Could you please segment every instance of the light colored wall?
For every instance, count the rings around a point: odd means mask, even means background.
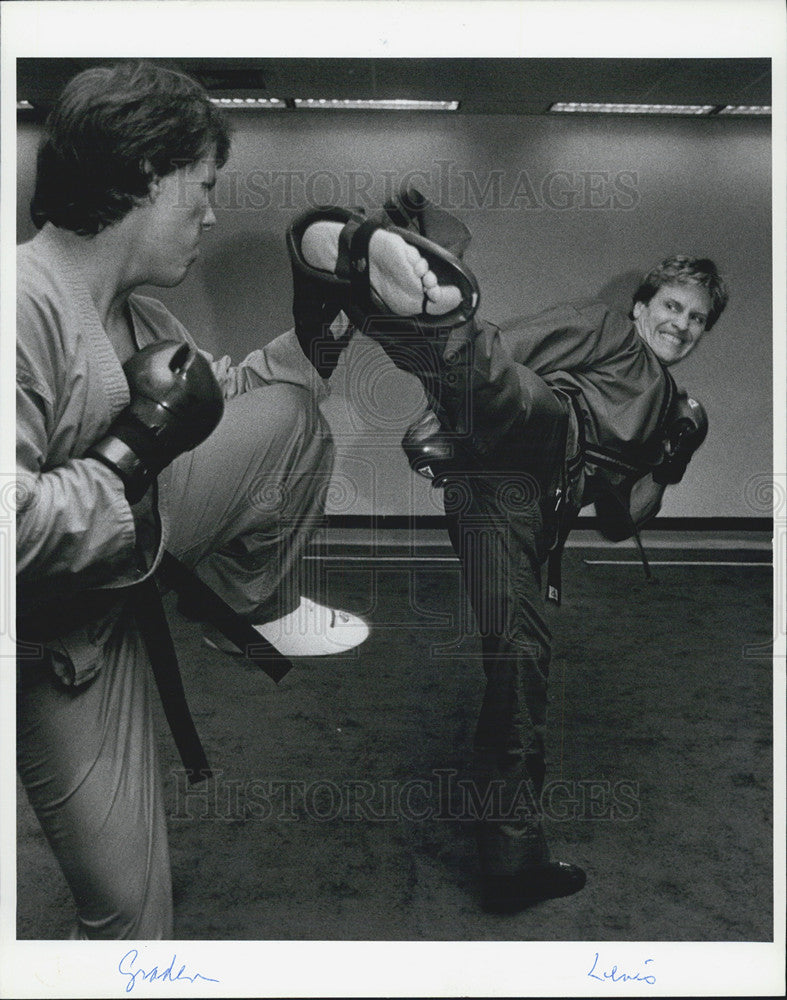
[[[239,359],[290,325],[291,282],[283,235],[291,217],[311,204],[329,202],[374,208],[410,174],[423,191],[463,219],[475,235],[466,259],[481,281],[483,315],[494,321],[532,312],[561,300],[598,295],[626,308],[640,272],[673,251],[714,257],[732,291],[729,309],[695,354],[672,372],[707,406],[711,431],[685,482],[668,494],[664,515],[705,517],[764,516],[768,511],[752,503],[752,480],[771,469],[771,296],[770,133],[768,120],[547,117],[236,112],[233,152],[216,191],[218,223],[186,283],[158,293],[207,349]],[[410,474],[398,443],[406,425],[420,412],[424,398],[414,379],[396,370],[376,345],[356,337],[333,379],[333,395],[325,406],[339,449],[329,512],[341,514],[435,514],[441,511],[440,493]],[[22,125],[19,135],[19,239],[33,233],[27,215],[38,129]]]

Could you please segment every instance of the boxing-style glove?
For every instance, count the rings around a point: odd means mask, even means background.
[[[430,480],[435,488],[445,487],[446,476],[462,466],[457,442],[445,431],[433,410],[427,409],[418,420],[409,426],[402,440],[402,446],[411,467],[416,473]]]
[[[677,484],[682,478],[692,456],[705,440],[708,430],[708,417],[702,405],[683,390],[679,390],[662,446],[662,454],[651,472],[653,480],[660,485]]]
[[[207,360],[188,344],[177,341],[163,341],[144,348],[132,356],[124,366],[131,397],[129,405],[118,415],[105,436],[88,450],[87,457],[95,458],[113,470],[122,479],[129,504],[137,503],[143,496],[155,477],[179,455],[194,448],[207,438],[219,423],[225,407],[222,392]]]

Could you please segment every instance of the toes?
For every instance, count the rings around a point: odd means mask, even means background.
[[[385,230],[378,230],[372,234],[369,246],[369,278],[373,290],[385,306],[394,313],[405,316],[418,315],[424,307],[424,295],[426,312],[438,316],[447,314],[462,304],[462,292],[454,285],[441,286],[436,275],[430,269],[427,261],[413,245],[407,243],[398,235]]]
[[[426,289],[427,302],[426,303],[426,312],[431,315],[443,315],[458,307],[462,301],[462,294],[459,288],[455,286],[442,286],[436,285]]]

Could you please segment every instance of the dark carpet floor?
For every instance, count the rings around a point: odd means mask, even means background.
[[[481,912],[472,830],[456,816],[483,684],[476,638],[461,634],[465,613],[455,561],[422,562],[349,560],[332,557],[316,566],[332,601],[369,617],[374,633],[353,655],[300,661],[278,687],[249,663],[204,648],[197,627],[178,616],[167,602],[192,710],[217,777],[187,792],[163,718],[160,742],[169,820],[178,939],[768,941],[773,933],[771,573],[765,566],[653,566],[657,582],[646,582],[641,567],[587,564],[605,557],[603,550],[571,550],[564,557],[564,605],[548,612],[556,643],[550,679],[548,836],[554,857],[581,864],[589,873],[586,889],[570,899],[545,903],[510,918]],[[70,896],[22,793],[18,813],[18,937],[47,939],[67,936],[71,922]],[[728,553],[692,553],[691,558],[728,560]],[[657,561],[686,557],[686,553],[659,552]],[[611,558],[633,558],[615,548]]]

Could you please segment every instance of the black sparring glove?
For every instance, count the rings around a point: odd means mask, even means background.
[[[702,405],[683,390],[679,390],[662,446],[662,453],[658,461],[651,471],[653,480],[660,485],[677,484],[682,479],[690,459],[704,441],[708,431],[708,418]]]
[[[113,470],[123,480],[127,499],[132,504],[140,500],[156,476],[180,454],[194,448],[207,438],[219,423],[225,407],[222,392],[207,360],[188,344],[177,341],[163,341],[144,348],[132,356],[123,367],[132,397],[130,403],[113,422],[106,436],[88,450],[87,457],[95,458]]]
[[[455,446],[436,415],[431,409],[427,409],[418,420],[409,426],[401,442],[411,468],[417,473],[430,480],[437,489],[445,485],[445,476],[454,466]]]

